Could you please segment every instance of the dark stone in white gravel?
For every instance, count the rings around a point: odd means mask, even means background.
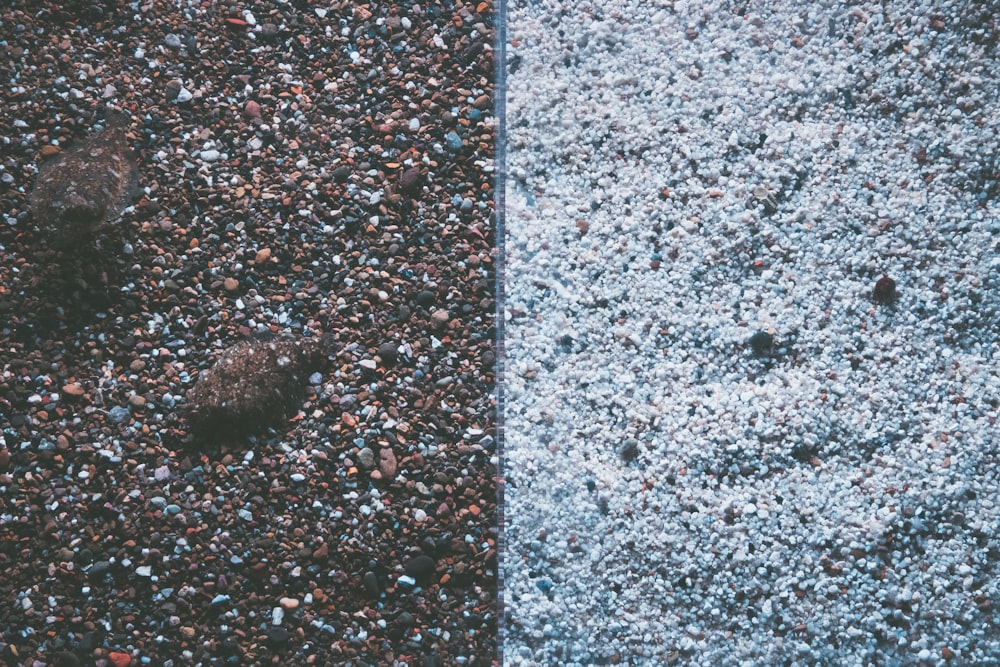
[[[755,355],[759,357],[768,355],[772,352],[774,344],[773,336],[767,332],[763,331],[758,331],[752,335],[749,341],[752,350]]]

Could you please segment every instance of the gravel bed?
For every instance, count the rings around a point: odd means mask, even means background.
[[[1000,662],[998,563],[1000,559],[997,335],[1000,330],[999,69],[996,2],[636,2],[540,2],[511,2],[507,30],[507,153],[505,301],[505,462],[504,652],[507,665],[988,665]]]
[[[142,0],[132,3],[13,1],[0,8],[0,144],[0,663],[14,665],[489,665],[496,654],[497,549],[494,366],[494,78],[492,2],[435,2],[412,4],[282,0],[230,3]],[[277,339],[297,350],[322,334],[336,345],[331,364],[307,370],[290,415],[226,446],[190,431],[185,396],[201,374],[239,341]],[[41,162],[90,137],[116,109],[128,112],[127,142],[139,170],[139,197],[93,241],[50,252],[27,203]]]

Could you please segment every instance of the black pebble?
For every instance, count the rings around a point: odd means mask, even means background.
[[[395,364],[397,360],[397,346],[392,343],[384,343],[377,349],[377,356],[381,358],[382,362],[385,366],[391,366]]]
[[[280,626],[272,626],[267,630],[266,634],[268,642],[276,646],[284,645],[288,642],[291,636],[288,630]]]
[[[54,663],[54,667],[77,667],[82,664],[77,656],[68,652],[61,652],[55,655]]]
[[[380,592],[377,577],[374,572],[369,571],[364,574],[363,581],[364,586],[369,595],[377,598]]]
[[[428,308],[435,303],[435,293],[429,290],[423,290],[416,295],[416,304],[427,309]]]
[[[89,631],[82,636],[78,647],[78,651],[83,654],[89,654],[100,644],[100,638],[95,631]]]
[[[755,356],[764,356],[769,354],[773,351],[774,340],[772,335],[764,331],[759,331],[751,336],[749,342]]]
[[[623,442],[618,448],[618,454],[623,461],[627,462],[631,462],[638,456],[639,450],[638,440],[631,438]]]
[[[88,572],[88,577],[92,579],[98,579],[110,570],[110,562],[106,561],[98,561],[93,564]]]
[[[404,569],[407,574],[417,579],[422,579],[431,575],[435,569],[435,563],[434,559],[426,555],[422,554],[413,558],[404,564]]]

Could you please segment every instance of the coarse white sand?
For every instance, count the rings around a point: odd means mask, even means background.
[[[1000,141],[1000,3],[971,2],[584,1],[514,0],[508,4],[505,358],[505,665],[1000,665],[1000,513],[997,336],[1000,326]],[[882,273],[894,280],[899,296],[887,305],[872,298]]]

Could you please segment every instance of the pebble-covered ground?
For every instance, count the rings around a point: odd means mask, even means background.
[[[1000,452],[998,442],[1000,295],[1000,64],[997,2],[759,2],[755,0],[560,2],[510,2],[507,29],[507,188],[505,310],[505,665],[1000,665]]]
[[[11,665],[489,665],[496,659],[497,554],[494,405],[494,26],[492,2],[356,3],[327,0],[64,2],[13,0],[0,9],[0,215],[0,663]],[[226,347],[264,333],[304,338],[332,333],[339,351],[327,371],[311,373],[293,416],[239,443],[224,446],[192,436],[185,415],[185,393]],[[89,249],[78,243],[62,254],[47,253],[27,206],[39,162],[93,134],[112,107],[131,114],[128,138],[141,177],[139,198]]]

